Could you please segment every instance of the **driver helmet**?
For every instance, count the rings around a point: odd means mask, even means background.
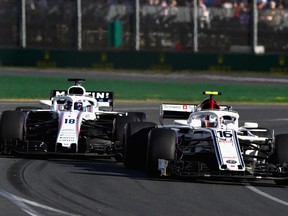
[[[211,127],[213,128],[217,127],[218,123],[217,125],[217,117],[215,117],[207,115],[207,117],[206,115],[203,119],[203,126],[206,127],[210,128]]]
[[[82,111],[83,109],[83,103],[80,101],[76,102],[74,104],[74,110]]]
[[[70,101],[66,101],[64,105],[64,109],[67,110],[71,110],[72,104],[72,102]]]

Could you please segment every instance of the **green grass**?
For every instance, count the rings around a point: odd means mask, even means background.
[[[213,84],[212,82],[196,83],[193,84],[177,82],[166,82],[132,80],[110,79],[95,79],[90,78],[82,85],[88,90],[96,90],[113,91],[115,95],[115,100],[121,100],[164,101],[171,101],[200,102],[203,98],[202,91],[209,90],[221,91],[224,94],[217,100],[224,102],[242,102],[265,103],[288,103],[288,86],[281,85],[279,86],[256,85],[250,84]],[[67,77],[53,76],[49,77],[21,75],[0,75],[0,99],[45,99],[49,98],[49,93],[51,89],[67,89],[72,83],[67,82]]]

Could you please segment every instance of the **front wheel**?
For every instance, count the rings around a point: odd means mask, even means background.
[[[149,134],[148,141],[147,157],[146,168],[146,174],[150,177],[158,177],[160,176],[160,172],[158,169],[158,159],[173,160],[175,159],[175,153],[177,136],[175,131],[165,128],[156,128],[152,130],[151,130]]]
[[[127,124],[126,124],[125,128],[124,141],[123,146],[124,144],[123,154],[124,160],[124,164],[126,168],[137,169],[143,169],[145,168],[146,160],[147,149],[148,135],[151,129],[155,128],[157,126],[155,123],[149,122],[131,122]]]
[[[10,111],[4,111],[1,116],[0,127],[1,147],[2,152],[5,154],[10,154],[14,150],[24,150],[23,139],[24,141],[24,131],[25,115],[23,112],[17,111],[12,111],[8,110]]]
[[[274,151],[275,157],[275,163],[280,165],[286,163],[288,163],[288,134],[280,134],[275,136],[275,153]],[[275,183],[281,185],[288,185],[288,180],[284,179],[278,179],[280,180],[275,180]]]

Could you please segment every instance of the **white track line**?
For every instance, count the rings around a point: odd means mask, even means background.
[[[13,203],[21,209],[28,214],[32,216],[40,216],[44,215],[34,210],[27,205],[28,204],[32,206],[33,206],[44,209],[44,210],[54,212],[62,215],[75,216],[79,216],[74,214],[73,214],[63,211],[57,209],[32,201],[25,199],[9,193],[6,191],[2,189],[0,189],[0,195]]]
[[[258,194],[271,200],[283,205],[288,206],[288,202],[282,200],[277,198],[262,191],[254,187],[249,185],[245,185],[245,187],[254,192]]]

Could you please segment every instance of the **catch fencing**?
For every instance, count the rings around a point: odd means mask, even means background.
[[[193,53],[204,52],[216,52],[229,53],[233,52],[276,53],[287,53],[288,47],[288,8],[269,8],[268,4],[264,9],[258,9],[257,0],[240,2],[237,7],[228,0],[203,0],[204,6],[196,0],[192,0],[189,5],[179,0],[173,6],[172,2],[164,4],[152,4],[153,1],[145,0],[125,0],[119,1],[103,0],[0,0],[0,47],[5,48],[73,49],[91,51],[99,50],[154,51],[189,52]]]

